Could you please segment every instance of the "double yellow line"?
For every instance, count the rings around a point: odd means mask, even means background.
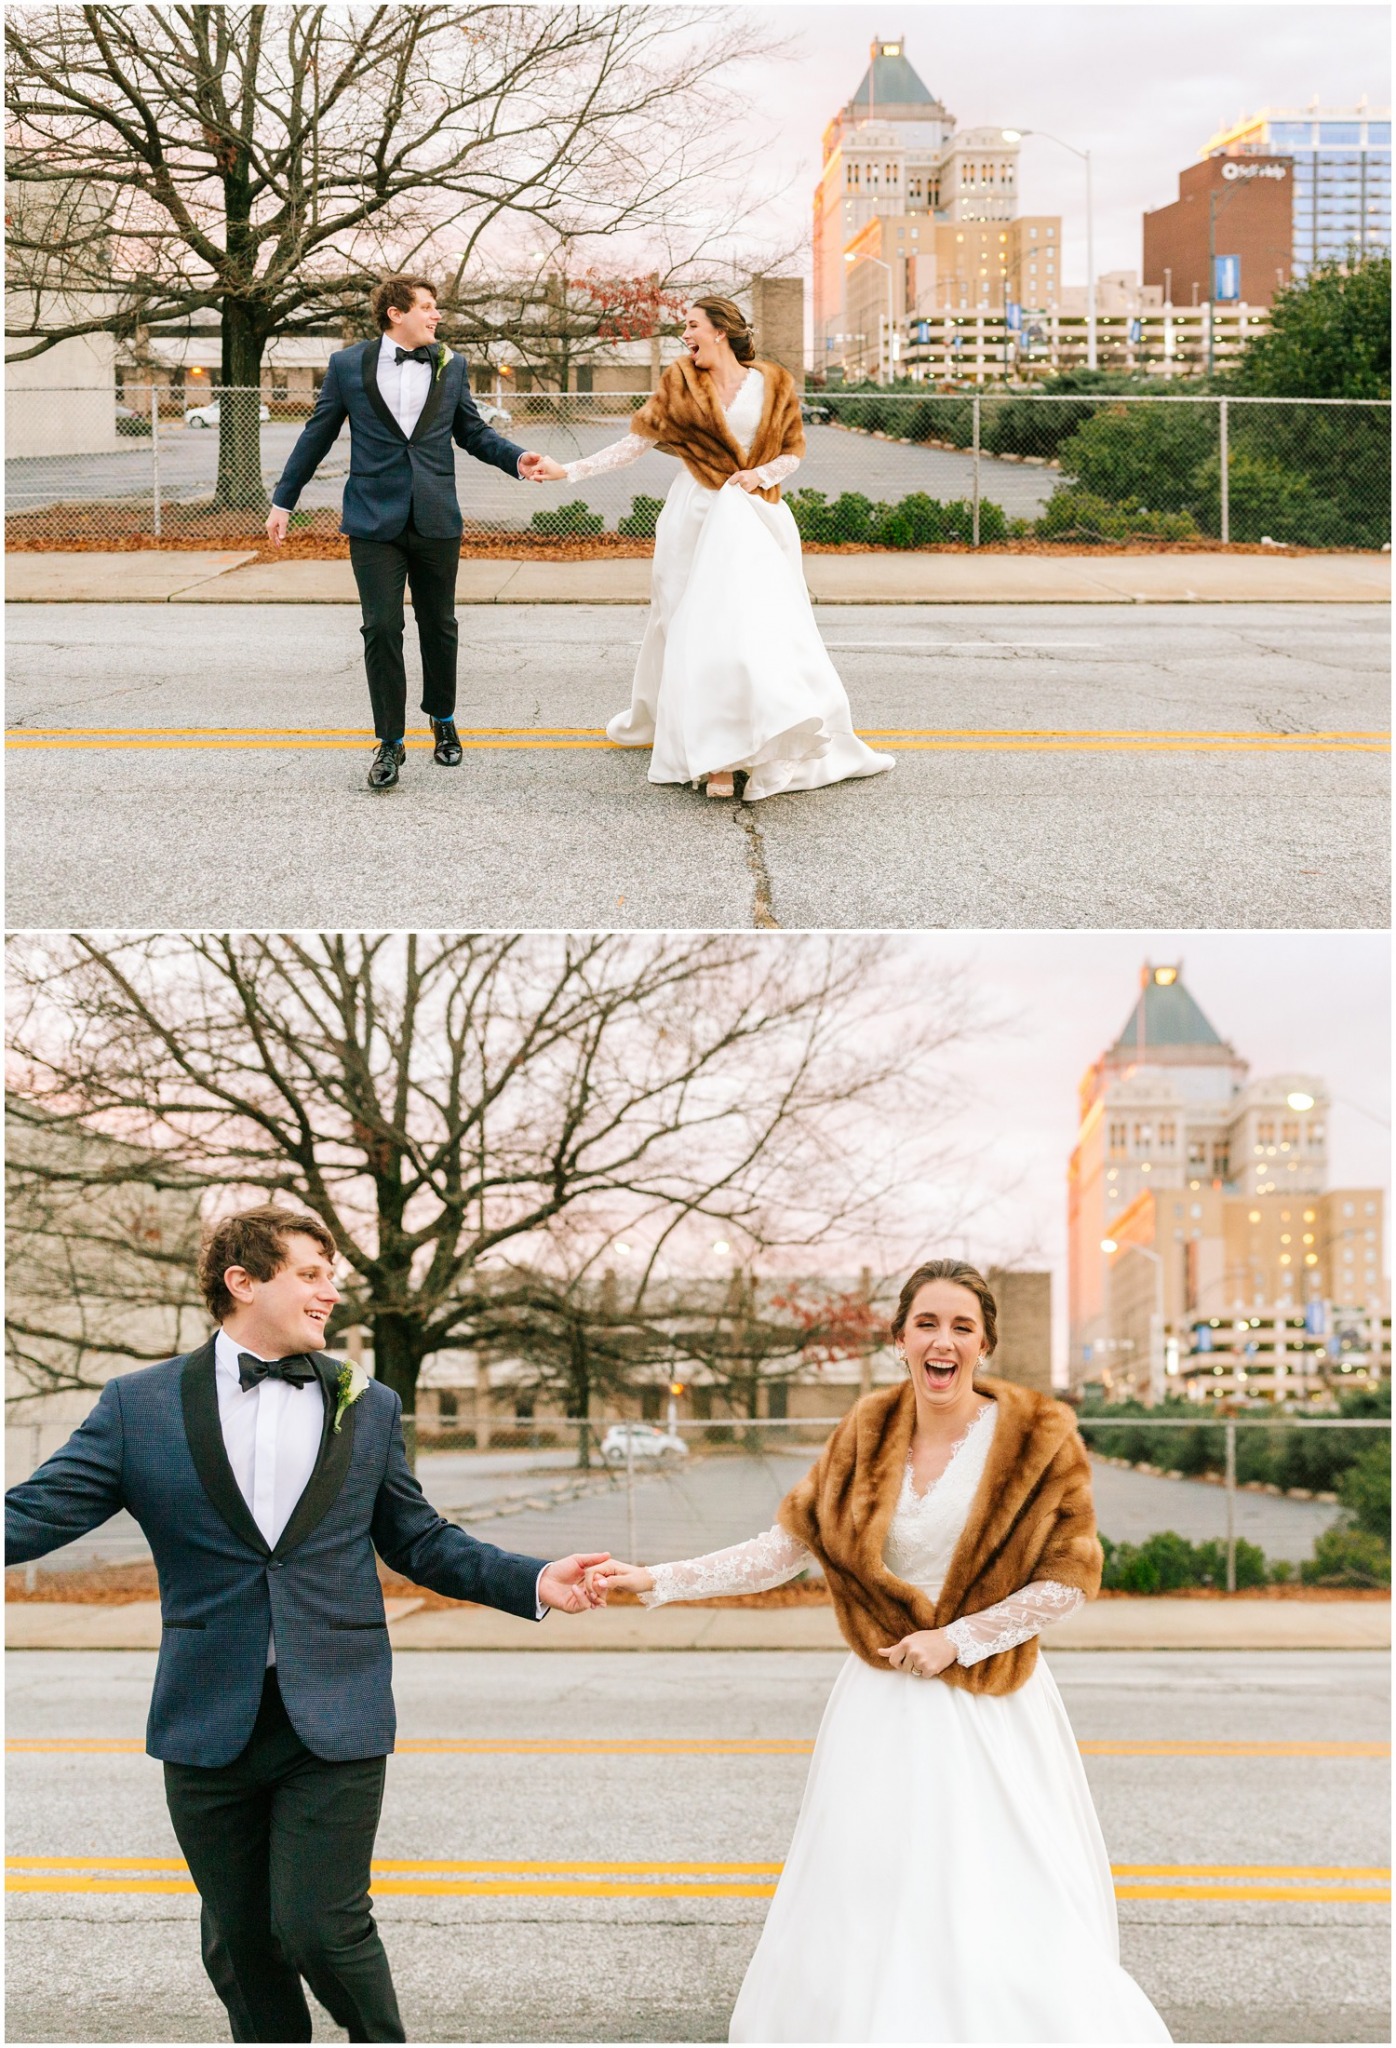
[[[900,751],[1053,752],[1210,752],[1269,755],[1338,752],[1383,753],[1390,750],[1390,734],[1379,730],[1334,730],[1303,734],[1275,734],[1253,731],[1099,729],[938,729],[860,728],[863,740]],[[14,751],[153,751],[215,749],[222,751],[359,751],[371,745],[375,736],[368,729],[298,728],[14,728],[7,729],[6,746]],[[460,743],[466,751],[622,750],[599,728],[460,728]],[[410,751],[426,751],[434,744],[430,733],[411,733],[405,741]]]
[[[644,1756],[809,1756],[814,1742],[805,1739],[619,1738],[455,1738],[398,1740],[397,1755]],[[1390,1756],[1390,1743],[1378,1741],[1296,1741],[1286,1742],[1236,1741],[1103,1740],[1077,1743],[1082,1756],[1205,1758],[1301,1758],[1384,1759]],[[9,1738],[4,1746],[9,1754],[144,1754],[144,1744],[136,1738]]]
[[[720,1861],[663,1862],[385,1859],[371,1865],[375,1896],[449,1897],[770,1898],[783,1868],[779,1862],[739,1863]],[[1382,1904],[1390,1901],[1390,1871],[1385,1867],[1120,1864],[1111,1867],[1116,1895],[1120,1899]],[[7,1892],[111,1895],[190,1894],[196,1889],[179,1859],[13,1856],[6,1863]]]

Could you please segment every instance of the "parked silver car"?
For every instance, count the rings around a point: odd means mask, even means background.
[[[207,404],[190,408],[185,412],[184,423],[187,427],[201,429],[211,428],[219,424],[221,413],[220,401],[215,399]],[[270,416],[268,405],[261,403],[258,410],[259,422],[269,422]]]
[[[613,1424],[607,1430],[600,1447],[602,1457],[609,1465],[622,1466],[627,1463],[627,1436],[630,1444],[630,1459],[632,1463],[656,1463],[688,1457],[688,1447],[677,1433],[643,1423]]]

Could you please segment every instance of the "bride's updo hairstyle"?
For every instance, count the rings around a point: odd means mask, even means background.
[[[729,299],[714,295],[698,297],[692,303],[694,307],[704,312],[715,329],[725,334],[737,362],[745,366],[754,362],[756,355],[754,341],[750,327],[737,305]]]
[[[995,1298],[982,1274],[968,1263],[947,1259],[928,1261],[916,1269],[903,1285],[890,1327],[894,1339],[900,1340],[917,1294],[925,1285],[939,1281],[947,1281],[965,1288],[974,1294],[979,1303],[986,1338],[986,1355],[992,1355],[997,1345],[997,1307]]]

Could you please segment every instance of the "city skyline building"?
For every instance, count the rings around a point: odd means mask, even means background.
[[[1301,281],[1316,263],[1387,251],[1391,248],[1391,109],[1369,107],[1364,97],[1352,108],[1323,108],[1316,100],[1305,108],[1268,107],[1217,132],[1202,146],[1201,158],[1283,158],[1291,162],[1291,265],[1293,278]]]
[[[824,130],[822,168],[813,206],[813,339],[815,367],[894,373],[907,321],[939,311],[1002,308],[1009,300],[1045,309],[1055,304],[1060,290],[1061,217],[1021,214],[1019,204],[1019,135],[997,126],[957,130],[954,116],[924,83],[906,56],[903,40],[876,38],[870,48],[868,69],[857,89]]]
[[[1381,1370],[1390,1350],[1383,1261],[1384,1199],[1380,1190],[1329,1188],[1327,1130],[1330,1097],[1323,1078],[1293,1070],[1252,1078],[1247,1060],[1215,1029],[1183,981],[1181,964],[1144,963],[1137,1001],[1120,1035],[1089,1068],[1080,1085],[1078,1134],[1068,1170],[1069,1380],[1157,1399],[1171,1381],[1203,1398],[1247,1386],[1277,1399],[1315,1390],[1337,1357],[1339,1371]],[[1234,1336],[1244,1326],[1233,1356],[1216,1339],[1223,1327]]]

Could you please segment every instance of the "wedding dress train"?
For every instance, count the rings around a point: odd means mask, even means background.
[[[1171,2039],[1156,2010],[1120,1964],[1115,1899],[1107,1855],[1069,1719],[1051,1674],[1041,1661],[1019,1691],[995,1697],[874,1669],[850,1654],[825,1709],[788,1858],[732,2017],[733,2042],[1152,2043]],[[884,1554],[891,1570],[936,1598],[969,1512],[995,1427],[992,1402],[971,1426],[939,1481],[917,1496],[908,1467]],[[655,1586],[643,1603],[764,1589],[789,1579],[812,1562],[806,1548],[778,1527],[744,1545],[680,1564],[653,1567]],[[1044,1582],[948,1628],[962,1665],[1014,1646],[1081,1602],[1075,1589]]]
[[[746,800],[882,773],[894,765],[892,757],[875,752],[855,735],[847,696],[818,630],[804,581],[799,535],[790,509],[734,486],[708,490],[681,465],[667,495],[656,529],[651,605],[627,711],[609,721],[608,736],[620,745],[651,748],[650,781],[687,783],[732,768],[747,770]],[[765,385],[759,369],[752,369],[725,416],[742,450],[749,447],[759,425]],[[566,466],[568,481],[577,481],[633,463],[653,447],[649,440],[630,434],[597,454]],[[798,467],[799,457],[787,454],[757,471],[764,484],[780,483]]]

